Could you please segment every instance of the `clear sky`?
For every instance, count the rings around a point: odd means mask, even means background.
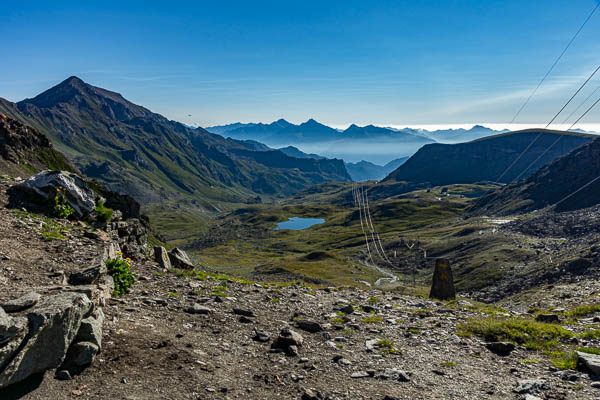
[[[593,8],[596,0],[534,0],[286,1],[110,2],[67,1],[53,2],[32,0],[5,2],[0,9],[2,48],[0,67],[0,96],[15,101],[32,96],[74,74],[90,83],[119,92],[132,101],[175,120],[203,126],[240,121],[271,121],[282,117],[297,123],[311,117],[336,127],[352,123],[402,126],[489,123],[504,124],[511,118]],[[599,9],[555,70],[517,122],[545,124],[599,63],[600,59],[600,13]],[[586,123],[600,123],[600,108],[585,119]],[[582,93],[581,101],[600,84],[600,77],[589,84],[590,92]]]

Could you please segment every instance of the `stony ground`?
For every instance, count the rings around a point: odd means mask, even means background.
[[[105,308],[103,350],[91,367],[69,381],[54,380],[54,371],[48,371],[44,377],[0,394],[0,398],[49,399],[274,399],[536,399],[600,399],[600,390],[586,373],[556,370],[543,352],[527,350],[518,346],[510,355],[502,357],[490,352],[480,338],[457,336],[457,327],[471,317],[486,316],[486,307],[466,299],[452,303],[437,302],[396,293],[334,288],[315,289],[297,284],[270,284],[250,282],[198,272],[187,277],[163,270],[152,261],[134,263],[137,282],[130,294],[110,301]],[[7,199],[2,193],[0,200],[0,300],[12,299],[34,287],[60,283],[63,271],[80,269],[103,243],[76,223],[60,222],[62,238],[47,241],[42,234],[47,231],[42,218],[4,208]],[[598,295],[596,282],[591,281],[577,286],[586,288],[581,294],[572,286],[559,286],[555,296],[552,288],[547,288],[542,296],[532,293],[502,304],[510,313],[523,313],[533,303],[575,305]],[[270,348],[284,328],[290,328],[302,336],[303,341],[291,355]],[[590,318],[586,326],[598,328],[600,324]],[[571,296],[560,301],[565,292]]]

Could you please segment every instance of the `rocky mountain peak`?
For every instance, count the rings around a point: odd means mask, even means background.
[[[154,115],[149,110],[128,101],[120,94],[88,84],[76,76],[71,76],[57,85],[45,91],[33,98],[24,100],[18,103],[20,105],[26,105],[30,104],[42,108],[60,108],[69,111],[76,107],[80,110],[100,111],[110,118],[118,120],[127,120],[139,117],[148,117]]]

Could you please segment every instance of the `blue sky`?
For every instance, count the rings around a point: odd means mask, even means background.
[[[596,4],[594,0],[543,0],[347,1],[214,1],[191,4],[184,2],[85,2],[10,2],[0,8],[0,34],[3,44],[0,68],[0,96],[15,101],[34,95],[74,74],[90,83],[122,93],[126,98],[173,119],[203,126],[239,121],[270,121],[283,117],[295,123],[311,117],[337,127],[351,123],[405,126],[488,123],[503,124],[511,120],[515,112]],[[600,9],[517,121],[522,124],[545,124],[600,62]],[[584,123],[600,125],[600,112],[591,112]],[[590,92],[600,85],[600,78],[589,84]]]

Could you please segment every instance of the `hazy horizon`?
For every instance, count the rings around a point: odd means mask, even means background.
[[[57,3],[35,1],[6,4],[0,11],[3,23],[0,27],[6,56],[0,67],[0,96],[15,101],[31,97],[75,74],[89,83],[122,93],[125,98],[175,120],[191,125],[210,126],[237,121],[272,121],[282,116],[291,121],[301,121],[311,117],[333,127],[347,124],[393,126],[461,125],[486,123],[503,124],[509,122],[597,3],[592,0],[569,2],[554,0],[540,2],[467,0],[442,2],[433,6],[427,3],[405,1],[381,4],[352,1],[342,3],[309,1],[293,4],[272,1],[186,4],[124,4],[109,1],[95,4],[68,1]],[[596,13],[515,122],[544,126],[597,65],[600,12]],[[600,86],[596,77],[556,122],[560,123],[582,100]],[[581,122],[600,125],[600,113],[595,109]]]

